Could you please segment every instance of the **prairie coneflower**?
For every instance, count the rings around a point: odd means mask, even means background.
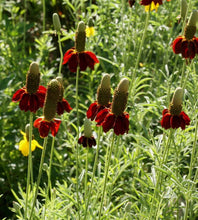
[[[86,37],[85,26],[84,22],[80,22],[76,33],[75,42],[75,47],[72,48],[68,50],[65,54],[63,58],[63,64],[69,64],[69,70],[72,72],[76,72],[79,65],[80,69],[80,70],[85,71],[87,67],[90,67],[93,71],[94,69],[94,65],[99,62],[95,54],[90,51],[85,51],[85,43]]]
[[[119,84],[117,88],[118,89],[115,89],[114,95],[112,103],[111,108],[106,108],[102,110],[98,113],[96,118],[95,120],[98,124],[96,125],[102,125],[103,129],[104,132],[108,132],[111,128],[113,128],[116,135],[123,135],[125,132],[128,133],[129,127],[129,115],[126,111],[125,113],[124,111],[126,107],[128,95],[128,91],[129,83],[128,79],[124,78]]]
[[[47,137],[50,130],[51,130],[51,135],[55,137],[59,129],[59,128],[61,121],[62,120],[54,118],[57,110],[57,104],[59,99],[60,93],[60,83],[55,79],[54,79],[50,81],[47,88],[47,92],[44,107],[43,109],[44,115],[43,117],[40,117],[34,121],[34,127],[38,128],[40,135],[42,138]]]
[[[83,135],[79,138],[78,143],[83,145],[83,147],[88,147],[92,148],[91,147],[96,145],[96,141],[92,134],[91,123],[91,121],[90,120],[86,118],[84,122],[84,135]]]
[[[13,102],[18,102],[19,100],[19,106],[21,110],[28,111],[28,110],[35,113],[38,109],[43,107],[44,103],[45,96],[46,92],[46,88],[42,86],[39,86],[40,78],[39,67],[37,63],[36,62],[32,62],[30,65],[30,67],[26,77],[26,86],[16,91],[13,96],[12,99]]]
[[[57,105],[57,113],[58,115],[62,115],[64,112],[65,111],[69,113],[72,109],[67,100],[63,98],[64,89],[62,81],[62,78],[60,77],[55,78],[59,81],[60,85],[60,92],[59,99]]]
[[[163,4],[162,0],[141,0],[140,4],[145,6],[145,11],[149,11],[150,9],[150,11],[155,10],[157,13],[158,6]]]
[[[183,93],[183,89],[179,87],[179,88],[176,89],[169,107],[169,109],[164,109],[162,113],[163,116],[161,122],[161,126],[166,129],[170,129],[171,128],[176,129],[180,127],[184,130],[186,125],[189,125],[190,123],[190,119],[187,114],[183,111],[182,110],[182,103]]]
[[[30,125],[26,126],[26,132],[21,131],[21,133],[23,136],[23,141],[22,139],[19,143],[19,149],[23,155],[24,156],[28,156],[29,154],[29,126]],[[37,147],[41,149],[42,149],[44,148],[40,145],[39,144],[34,138],[31,142],[31,151],[34,151],[36,148]]]
[[[186,26],[184,36],[179,36],[173,41],[171,45],[174,53],[177,54],[182,54],[182,57],[186,59],[193,59],[198,52],[198,38],[194,36],[196,32],[196,22],[198,19],[198,11],[193,11],[193,13],[192,13],[188,23]]]
[[[102,78],[101,83],[98,88],[97,93],[97,101],[96,101],[90,105],[88,110],[87,113],[87,118],[93,120],[94,120],[99,112],[105,108],[109,108],[111,104],[110,103],[111,91],[110,82],[110,78],[109,74],[105,74]]]

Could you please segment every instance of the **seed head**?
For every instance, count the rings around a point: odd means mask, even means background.
[[[169,112],[170,110],[171,115],[179,115],[181,113],[182,107],[183,93],[183,89],[180,87],[178,87],[175,91],[171,102],[169,108]]]
[[[92,133],[91,122],[90,120],[86,118],[84,122],[84,136],[88,138],[92,137]]]
[[[60,32],[61,28],[61,25],[59,17],[57,13],[54,13],[53,16],[53,23],[54,27],[57,32]]]
[[[75,50],[76,48],[77,52],[81,52],[85,51],[85,46],[86,34],[85,29],[86,27],[84,22],[82,21],[80,22],[79,22],[75,37]]]

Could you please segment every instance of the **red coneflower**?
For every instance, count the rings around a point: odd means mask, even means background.
[[[177,54],[182,54],[182,57],[186,59],[193,59],[198,52],[198,38],[194,36],[196,32],[196,23],[198,16],[198,12],[196,11],[194,11],[191,15],[190,19],[187,25],[186,26],[184,36],[179,36],[173,41],[171,45],[174,53]]]
[[[38,109],[43,107],[44,103],[45,96],[46,92],[46,88],[42,86],[39,86],[40,78],[39,67],[37,63],[34,62],[30,64],[30,67],[26,77],[26,86],[16,91],[13,96],[12,99],[13,102],[18,102],[19,100],[19,105],[20,109],[26,111],[30,110],[30,111],[35,113]]]
[[[87,67],[90,67],[93,71],[95,63],[99,63],[99,61],[94,53],[93,53],[89,51],[85,51],[85,45],[86,33],[85,31],[86,27],[84,23],[85,22],[80,22],[76,33],[75,42],[75,47],[72,48],[68,50],[65,54],[63,58],[63,64],[69,63],[69,70],[72,72],[76,72],[79,65],[80,69],[80,70],[85,71]]]
[[[104,76],[102,78],[101,83],[98,88],[97,91],[97,101],[96,101],[90,105],[88,110],[87,111],[87,118],[93,120],[94,120],[99,112],[105,108],[109,108],[111,104],[110,103],[109,101],[111,96],[110,78],[109,74],[104,74]]]
[[[171,128],[176,129],[180,127],[184,130],[186,125],[189,125],[190,123],[190,119],[187,114],[183,111],[181,111],[182,109],[182,105],[183,89],[181,88],[177,88],[174,93],[172,101],[170,104],[169,109],[164,109],[162,113],[163,116],[161,122],[161,126],[166,129],[167,129]]]
[[[157,11],[157,10],[160,4],[161,6],[163,2],[161,1],[163,0],[142,0],[140,3],[140,4],[145,6],[145,11],[150,11],[148,10],[152,11],[153,10]]]
[[[50,81],[47,88],[47,92],[44,106],[43,110],[44,114],[44,117],[40,117],[34,121],[34,127],[38,128],[39,132],[41,137],[47,137],[50,130],[51,130],[52,136],[56,136],[57,132],[58,132],[61,121],[60,119],[56,119],[54,118],[57,110],[57,104],[60,94],[60,83],[55,79],[54,79]]]
[[[91,147],[96,145],[96,141],[92,134],[91,123],[89,120],[90,119],[85,119],[84,124],[84,135],[81,136],[78,141],[79,144],[83,145],[83,147],[88,147],[92,148]]]
[[[96,118],[95,120],[97,123],[97,125],[102,125],[103,129],[104,132],[108,132],[111,128],[113,128],[116,135],[123,135],[125,132],[128,133],[129,127],[129,114],[126,112],[124,112],[127,103],[128,93],[129,82],[128,79],[124,78],[119,84],[117,88],[114,93],[113,101],[110,109],[106,108],[102,110],[98,113]]]
[[[64,90],[63,84],[62,82],[62,78],[60,77],[55,78],[59,81],[60,85],[60,92],[59,99],[57,105],[57,113],[58,115],[62,115],[64,112],[65,111],[69,113],[72,109],[67,100],[63,98]]]

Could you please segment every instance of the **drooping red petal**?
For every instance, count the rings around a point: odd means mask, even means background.
[[[162,115],[164,115],[168,113],[168,109],[164,109],[162,113]]]
[[[129,127],[129,114],[127,113],[124,114],[120,116],[117,116],[116,121],[114,127],[114,133],[117,135],[121,135],[119,134],[123,135],[125,132],[128,133]]]
[[[91,147],[96,145],[96,141],[94,137],[93,136],[89,138],[88,139],[88,144],[90,148],[91,148]]]
[[[12,98],[13,103],[14,102],[17,102],[21,100],[22,95],[26,92],[25,87],[24,87],[20,89],[15,92]]]
[[[174,115],[172,115],[170,119],[170,124],[173,129],[175,129],[179,128],[181,124],[181,120],[180,116]]]
[[[182,57],[184,58],[188,58],[193,59],[195,56],[196,49],[194,43],[190,41],[186,41],[188,40],[182,42],[182,47],[181,45],[182,49]]]
[[[74,48],[72,48],[68,50],[64,55],[63,60],[63,64],[62,62],[63,65],[67,63],[71,57],[74,52],[75,54],[75,52]]]
[[[104,132],[108,132],[111,128],[114,128],[114,125],[116,120],[116,116],[114,114],[110,113],[105,117],[105,118],[102,124],[103,130]]]
[[[59,119],[52,119],[54,120],[50,122],[50,129],[53,137],[54,136],[55,137],[59,129],[61,122],[61,120]]]
[[[173,41],[172,46],[173,52],[176,54],[178,54],[182,52],[182,42],[184,38],[183,36],[179,36]]]
[[[43,119],[43,117],[41,117],[37,118],[34,122],[34,124],[33,124],[35,128],[38,128],[40,125],[40,123]]]
[[[96,115],[97,110],[98,106],[97,102],[95,102],[91,104],[88,109],[86,115],[87,113],[87,118],[92,120],[93,121]]]
[[[20,109],[25,111],[25,112],[29,110],[29,101],[30,95],[28,93],[24,93],[21,98],[19,105]]]
[[[44,138],[48,136],[50,128],[51,128],[51,122],[50,122],[43,120],[42,120],[39,125],[38,130],[39,128],[40,137]]]
[[[72,109],[68,102],[66,101],[68,100],[62,99],[62,102],[58,102],[57,105],[57,111],[58,115],[62,115],[64,113],[64,109],[66,112],[70,112]]]
[[[169,113],[167,113],[163,115],[161,122],[161,126],[166,129],[169,129],[171,126],[170,122],[171,114]]]
[[[144,6],[149,5],[150,5],[152,1],[153,0],[144,0],[140,1],[141,6],[142,5],[146,5]]]
[[[184,130],[186,125],[189,125],[190,123],[190,119],[187,114],[183,111],[180,113],[181,122],[181,126],[182,130]]]
[[[43,86],[39,86],[39,88],[36,94],[38,98],[39,102],[39,107],[42,108],[43,107],[46,94],[46,88]]]
[[[95,54],[90,51],[85,51],[86,54],[85,59],[86,57],[86,61],[89,67],[93,70],[94,70],[94,65],[97,63],[99,63],[99,61],[96,56]]]
[[[76,53],[72,53],[71,57],[70,57],[68,62],[69,64],[69,70],[72,72],[76,72],[77,71],[78,61],[78,54]]]
[[[79,52],[79,63],[80,69],[81,71],[85,71],[87,67],[89,64],[86,59],[86,53],[85,52],[81,52],[80,54]]]
[[[103,122],[105,119],[105,118],[109,112],[110,110],[108,108],[104,108],[106,109],[101,110],[97,115],[95,119],[96,123],[97,121],[97,126],[100,126]]]
[[[29,98],[29,109],[30,111],[35,113],[39,108],[39,101],[38,97],[34,94],[31,94]]]

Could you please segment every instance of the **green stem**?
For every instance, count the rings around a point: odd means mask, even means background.
[[[108,160],[107,161],[107,165],[105,171],[105,176],[103,189],[101,201],[100,205],[99,214],[99,220],[101,219],[101,216],[103,204],[105,192],[106,189],[107,179],[109,168],[111,157],[114,144],[115,135],[113,132],[113,136],[109,152]]]
[[[58,76],[61,76],[61,72],[63,59],[63,53],[62,48],[60,34],[61,36],[60,32],[57,33],[58,37],[58,42],[60,54],[60,58],[59,69]]]
[[[132,92],[132,89],[134,85],[134,81],[136,77],[136,73],[138,66],[142,51],[143,46],[146,36],[147,29],[148,27],[150,14],[150,10],[149,10],[146,17],[145,25],[142,38],[139,49],[138,54],[135,65],[132,75],[130,86],[129,90],[129,94],[133,93]]]
[[[155,200],[156,199],[158,190],[161,189],[162,179],[161,173],[160,172],[162,171],[159,171],[159,173],[157,177],[157,181],[155,186],[154,193],[152,200],[151,206],[150,210],[149,219],[153,219],[152,212],[154,210],[153,208]],[[171,139],[173,131],[171,128],[170,130],[167,142],[166,143],[162,158],[162,160],[159,165],[160,170],[161,169],[163,164],[167,162],[167,159],[169,150],[169,146],[171,142]],[[156,210],[158,210],[157,208]]]
[[[25,10],[24,14],[24,18],[23,33],[23,53],[25,56],[25,50],[26,36],[26,14],[27,4],[27,0],[24,0],[24,6]]]
[[[92,191],[93,184],[95,176],[96,169],[98,162],[99,148],[101,133],[101,127],[99,127],[98,134],[97,142],[97,146],[95,158],[93,169],[91,183],[90,189],[88,195],[87,201],[86,204],[86,208],[85,213],[84,220],[86,220],[87,212],[89,204],[90,198]]]
[[[29,134],[29,148],[28,163],[27,179],[26,194],[25,210],[25,212],[24,216],[26,220],[27,216],[27,208],[28,200],[30,185],[30,174],[32,177],[32,187],[33,185],[33,173],[32,168],[33,170],[32,165],[32,153],[31,149],[32,139],[32,134],[33,118],[33,114],[34,113],[30,112],[30,117],[29,121],[30,119]]]
[[[85,172],[85,183],[84,181],[85,186],[83,187],[85,187],[84,191],[85,189],[85,193],[84,197],[85,199],[83,200],[86,200],[87,196],[87,180],[88,166],[88,159],[89,149],[89,145],[87,145],[86,153],[86,157]]]
[[[45,23],[46,11],[45,0],[42,0],[43,6],[43,33],[45,30]]]
[[[195,128],[195,137],[193,145],[193,147],[192,151],[190,164],[188,177],[187,178],[189,181],[190,182],[192,175],[192,170],[194,166],[194,164],[196,157],[196,150],[197,144],[196,146],[197,138],[198,124],[198,120],[197,120]],[[187,220],[188,216],[188,212],[191,196],[190,184],[189,182],[188,187],[187,194],[188,192],[187,198],[185,210],[185,213],[184,220]]]
[[[49,199],[51,195],[52,190],[51,183],[51,170],[53,157],[54,149],[55,137],[53,137],[52,142],[51,148],[50,159],[49,163],[48,178],[47,193],[45,203],[44,218],[45,219],[46,208],[47,206],[47,202]]]
[[[80,68],[78,65],[77,69],[76,82],[76,107],[77,123],[77,132],[76,141],[77,139],[76,146],[76,191],[77,197],[78,213],[79,216],[79,205],[80,207],[79,200],[79,173],[78,169],[79,165],[79,148],[78,144],[79,134],[79,111],[78,107],[79,109],[78,96],[78,84]],[[80,215],[79,218],[80,220]]]
[[[40,162],[39,171],[37,180],[35,193],[32,206],[29,220],[31,220],[33,214],[35,203],[36,205],[37,193],[38,195],[38,190],[40,183],[42,172],[43,165],[44,161],[45,154],[47,146],[47,138],[49,137],[46,137],[44,138],[43,149]]]

